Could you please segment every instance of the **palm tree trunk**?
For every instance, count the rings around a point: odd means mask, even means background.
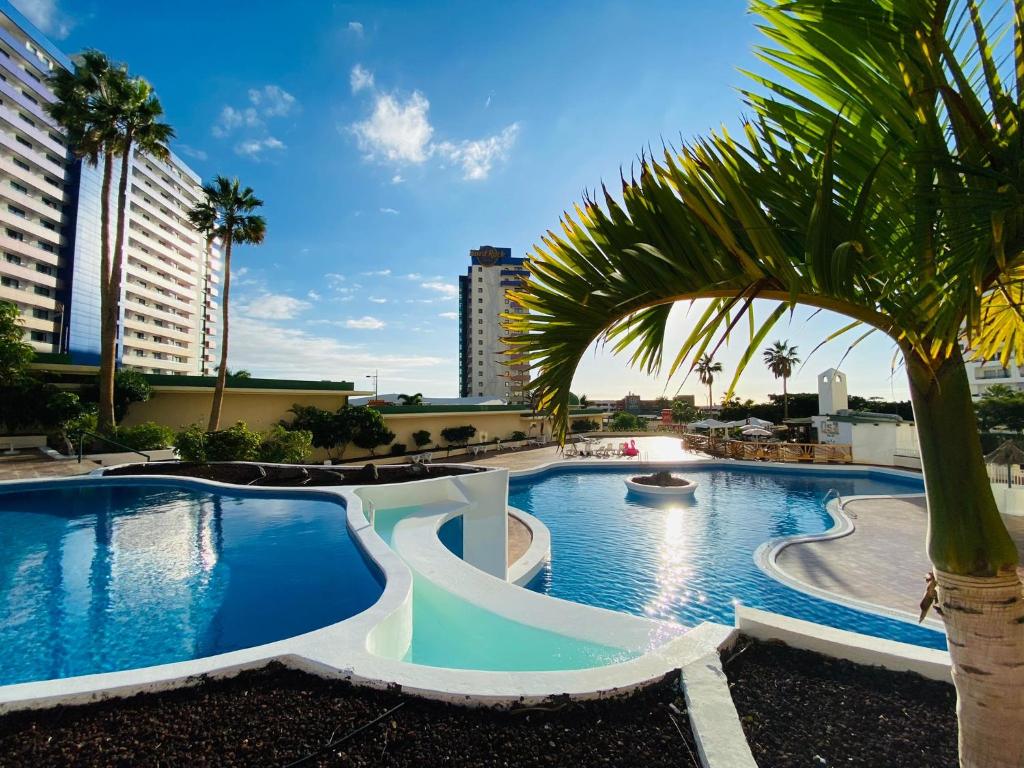
[[[229,296],[231,273],[232,234],[229,230],[225,240],[225,252],[223,273],[224,277],[222,301],[222,326],[221,331],[222,337],[220,363],[208,427],[208,431],[217,431],[219,427],[228,367],[229,325]]]
[[[782,379],[783,383],[784,397],[784,421],[788,419],[788,400],[787,381],[787,377],[783,375]]]
[[[708,388],[709,409],[713,408],[712,391],[712,382],[709,381]]]
[[[995,505],[985,466],[963,359],[957,349],[933,371],[911,352],[904,350],[928,498],[928,549],[936,582],[936,607],[945,624],[958,698],[960,765],[965,768],[1007,768],[1024,765],[1024,595],[1017,570],[1018,554]]]
[[[103,169],[100,206],[101,224],[100,309],[101,321],[99,395],[97,422],[99,432],[105,434],[111,433],[115,427],[114,400],[116,360],[117,302],[119,287],[115,290],[112,284],[109,228],[110,224],[110,194],[113,170],[113,155],[106,151],[103,155]]]
[[[125,237],[127,226],[127,188],[132,152],[132,134],[129,130],[125,137],[125,145],[122,152],[117,201],[117,224],[114,246],[111,259],[111,276],[109,288],[109,300],[105,312],[109,324],[108,337],[104,342],[111,363],[103,381],[107,391],[101,390],[101,409],[109,409],[112,426],[116,426],[115,422],[114,399],[115,392],[118,325],[120,321],[120,307],[121,287],[123,278]]]

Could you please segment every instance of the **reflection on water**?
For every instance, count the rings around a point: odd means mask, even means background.
[[[171,486],[151,487],[92,483],[21,493],[0,493],[0,641],[8,652],[0,660],[0,684],[114,670],[200,657],[268,642],[323,626],[366,609],[379,596],[380,586],[347,534],[342,506],[319,497],[217,494]]]

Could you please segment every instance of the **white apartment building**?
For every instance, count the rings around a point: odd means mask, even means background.
[[[484,246],[470,252],[471,264],[466,274],[459,277],[460,397],[496,397],[511,403],[528,403],[529,368],[525,365],[508,366],[507,346],[502,340],[512,334],[502,327],[501,313],[526,313],[525,309],[510,300],[506,292],[521,287],[523,279],[528,276],[524,259],[511,257],[511,249]]]
[[[966,368],[972,396],[976,398],[981,396],[988,388],[994,384],[1006,385],[1018,390],[1024,390],[1024,374],[1019,366],[1012,361],[1004,368],[997,359],[981,361],[974,361],[966,359]]]
[[[74,64],[5,0],[0,0],[0,300],[12,301],[19,308],[27,340],[37,352],[65,355],[74,363],[95,364],[99,358],[100,169],[75,160],[64,143],[63,132],[47,114],[44,106],[55,99],[44,81],[57,67],[71,68]],[[130,171],[119,332],[119,358],[121,365],[148,373],[201,375],[215,372],[220,262],[217,250],[208,258],[203,238],[188,223],[187,212],[201,197],[201,179],[174,155],[167,164],[136,153]],[[120,162],[115,164],[111,204],[112,217],[116,216],[116,185]]]

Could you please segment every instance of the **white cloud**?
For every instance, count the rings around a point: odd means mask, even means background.
[[[208,153],[203,150],[184,144],[176,144],[174,149],[181,154],[204,162],[208,157]]]
[[[404,183],[405,179],[399,174],[396,174],[392,176],[391,183],[394,184],[399,184]]]
[[[386,277],[391,275],[391,269],[383,269],[379,270],[367,271],[359,273],[364,276],[375,276]]]
[[[384,304],[388,302],[387,298],[373,297],[372,296],[367,299],[371,302],[379,304]]]
[[[381,213],[393,215],[398,215],[400,212],[396,209],[388,207],[382,207],[379,209]]]
[[[385,326],[384,322],[371,316],[364,316],[357,319],[350,319],[345,322],[345,327],[350,329],[369,330],[379,330]]]
[[[237,144],[234,149],[235,153],[244,157],[251,159],[258,160],[262,158],[264,152],[268,150],[276,151],[286,149],[285,144],[273,136],[269,136],[263,139],[253,139],[245,140]]]
[[[421,287],[436,291],[441,294],[446,298],[454,298],[458,293],[458,289],[456,285],[437,281],[430,281],[421,283]]]
[[[438,314],[437,316],[445,319],[454,320],[458,318],[458,314],[453,311],[449,312],[443,312]]]
[[[492,101],[493,92],[492,92],[487,95],[485,102],[484,107],[486,110],[491,105]]]
[[[12,0],[13,5],[33,24],[46,34],[58,39],[66,38],[76,23],[60,9],[57,0]]]
[[[346,28],[356,36],[360,38],[364,37],[364,26],[361,22],[357,21],[349,21]]]
[[[352,69],[350,73],[350,86],[353,93],[357,93],[365,89],[372,89],[374,86],[374,76],[372,72],[366,69],[360,64],[357,63]]]
[[[240,313],[244,316],[252,318],[268,320],[285,320],[292,319],[311,306],[307,301],[283,294],[264,293],[243,304],[239,308]]]
[[[419,273],[409,273],[405,275],[406,279],[417,281],[422,279],[424,277]]]
[[[343,274],[330,272],[324,275],[325,278],[332,287],[336,287],[347,280],[347,276]]]
[[[509,152],[516,140],[519,130],[518,122],[502,130],[499,134],[483,139],[455,143],[445,142],[438,144],[436,148],[439,154],[449,160],[462,166],[464,180],[481,180],[487,178],[495,162],[506,160]]]
[[[269,84],[259,89],[250,89],[248,93],[249,101],[258,112],[264,117],[282,117],[288,115],[296,105],[295,97],[277,85]]]
[[[319,293],[314,290],[310,290],[307,294],[307,298],[308,298],[312,301],[318,301],[323,297]]]

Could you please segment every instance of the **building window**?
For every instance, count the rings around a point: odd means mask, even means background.
[[[28,194],[28,188],[12,180],[9,183],[12,188],[18,192],[24,194]]]
[[[6,231],[7,236],[15,240],[24,242],[24,236],[21,232],[8,228]]]
[[[20,282],[16,279],[5,276],[0,276],[0,286],[16,289],[20,289]]]
[[[46,332],[38,331],[31,331],[31,337],[32,341],[46,343],[50,343],[50,334]]]
[[[36,263],[35,268],[38,273],[44,274],[49,276],[53,276],[53,268],[49,265],[44,264],[40,263]]]
[[[47,297],[51,297],[52,293],[51,289],[47,287],[46,286],[34,286],[34,293],[37,295]]]
[[[32,314],[35,319],[46,320],[50,320],[50,314],[48,310],[37,308],[33,308]]]
[[[26,163],[17,158],[12,158],[15,165],[23,170],[27,171],[31,170],[30,166]]]
[[[29,141],[23,137],[17,134],[16,138],[17,142],[30,149],[34,149],[34,145]]]
[[[22,259],[17,255],[9,253],[5,253],[5,259],[7,263],[18,265],[22,265]]]
[[[12,205],[8,205],[8,211],[12,214],[21,218],[26,218],[26,213],[24,210]]]

